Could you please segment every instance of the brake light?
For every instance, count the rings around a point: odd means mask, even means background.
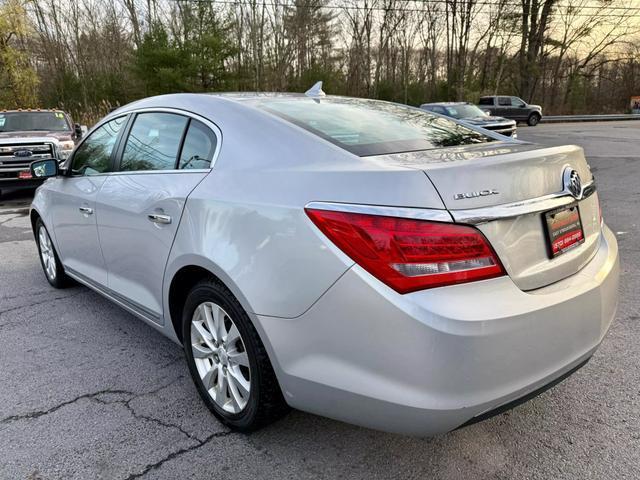
[[[470,226],[356,213],[311,209],[306,209],[306,213],[318,228],[338,247],[368,272],[398,292],[405,293],[425,289],[497,277],[506,274],[495,253],[481,232]]]

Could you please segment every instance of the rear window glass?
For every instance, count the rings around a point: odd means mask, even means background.
[[[493,105],[494,103],[494,98],[492,97],[482,97],[484,98],[480,98],[479,104],[482,105]]]
[[[435,116],[423,110],[396,104],[372,100],[341,98],[313,99],[307,98],[262,100],[258,106],[327,140],[350,152],[360,156],[379,155],[489,142],[492,138],[465,127],[445,118]]]

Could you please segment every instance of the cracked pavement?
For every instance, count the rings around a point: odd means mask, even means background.
[[[0,197],[0,479],[228,479],[335,478],[398,479],[418,478],[637,479],[640,465],[640,401],[639,262],[640,160],[637,147],[640,136],[640,122],[615,122],[599,124],[541,125],[535,128],[520,128],[520,138],[548,144],[577,143],[584,146],[597,178],[605,219],[618,236],[623,261],[619,313],[601,347],[589,364],[558,386],[514,410],[484,422],[432,439],[416,439],[372,431],[295,411],[277,423],[251,435],[231,433],[206,410],[192,384],[180,348],[126,312],[82,286],[57,291],[49,287],[41,271],[25,208],[29,202],[29,192]]]

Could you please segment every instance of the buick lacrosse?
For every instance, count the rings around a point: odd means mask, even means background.
[[[103,295],[182,345],[197,390],[212,413],[232,428],[248,432],[278,418],[291,407],[367,427],[413,435],[432,435],[481,420],[523,401],[568,376],[588,360],[602,341],[616,311],[619,268],[616,238],[603,222],[594,179],[579,146],[545,147],[517,141],[415,108],[381,101],[327,96],[318,87],[303,95],[259,94],[178,94],[148,98],[118,109],[99,122],[62,165],[46,159],[31,164],[33,177],[50,177],[37,191],[30,214],[44,274],[56,289],[76,280]]]

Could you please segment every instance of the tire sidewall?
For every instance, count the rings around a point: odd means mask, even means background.
[[[47,228],[39,218],[36,223],[35,234],[38,251],[39,260],[45,276],[49,284],[56,288],[60,288],[62,285],[62,276],[64,273],[52,240]],[[56,274],[55,279],[52,280],[47,273],[42,257],[42,253],[40,241],[40,232],[42,228],[47,236],[48,236],[53,252],[56,269]]]
[[[260,367],[256,359],[256,350],[249,327],[247,314],[228,298],[228,294],[221,288],[207,284],[195,287],[188,296],[183,310],[182,325],[182,338],[189,371],[200,395],[209,409],[213,412],[215,416],[225,424],[237,429],[250,429],[257,412],[260,395]],[[197,307],[204,302],[213,302],[222,307],[235,324],[239,331],[249,359],[251,382],[249,398],[246,406],[241,412],[234,414],[225,411],[216,404],[204,387],[196,366],[191,348],[191,325],[194,313]]]
[[[527,122],[529,126],[537,126],[540,120],[540,116],[539,115],[534,113],[535,114],[530,115],[530,116]]]

